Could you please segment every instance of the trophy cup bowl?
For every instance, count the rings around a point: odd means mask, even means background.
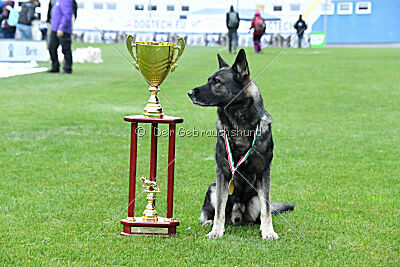
[[[151,94],[143,113],[144,117],[153,118],[162,118],[164,115],[163,110],[159,102],[157,95],[160,86],[170,72],[173,72],[177,66],[176,63],[181,56],[185,48],[184,38],[180,37],[177,40],[179,46],[173,43],[167,42],[139,42],[133,43],[136,37],[129,35],[126,42],[127,48],[133,59],[135,68],[142,74],[150,86],[149,90]],[[178,51],[175,58],[176,49]],[[136,53],[134,53],[134,47]]]

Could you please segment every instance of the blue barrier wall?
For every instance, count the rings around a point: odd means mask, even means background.
[[[400,0],[370,0],[371,4],[371,14],[356,14],[356,2],[367,2],[365,0],[361,0],[357,1],[353,0],[333,0],[334,6],[334,15],[327,15],[327,44],[364,43],[400,43]],[[340,2],[353,2],[353,10],[352,14],[346,15],[341,15],[337,14],[337,7]],[[321,15],[312,26],[312,31],[324,31],[324,15]]]

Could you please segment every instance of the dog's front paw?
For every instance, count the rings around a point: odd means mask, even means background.
[[[223,236],[224,232],[222,231],[214,231],[214,230],[210,232],[207,235],[207,237],[211,239],[220,238]]]
[[[276,233],[272,230],[273,231],[263,230],[265,231],[261,230],[259,231],[261,231],[262,239],[266,240],[270,240],[279,239],[279,237],[277,233]]]
[[[212,220],[208,220],[204,221],[205,222],[201,225],[204,226],[213,226],[213,222],[215,221]]]

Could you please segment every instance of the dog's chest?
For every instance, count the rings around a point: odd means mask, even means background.
[[[251,147],[251,137],[245,136],[230,136],[231,141],[230,142],[234,148],[235,149],[234,153],[235,154],[236,154],[235,152],[239,153],[246,153]]]

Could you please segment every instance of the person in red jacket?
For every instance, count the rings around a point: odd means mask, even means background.
[[[253,37],[254,47],[256,53],[262,53],[261,40],[262,35],[265,33],[265,29],[266,27],[264,19],[261,17],[260,12],[259,10],[256,10],[255,15],[252,21],[252,23],[250,29],[254,29],[253,33]]]
[[[8,23],[8,19],[10,12],[6,7],[9,6],[13,8],[14,8],[15,2],[13,1],[6,1],[4,4],[3,10],[2,13],[3,20],[1,30],[1,32],[3,36],[3,38],[8,38],[13,39],[15,38],[16,26],[10,26]]]

